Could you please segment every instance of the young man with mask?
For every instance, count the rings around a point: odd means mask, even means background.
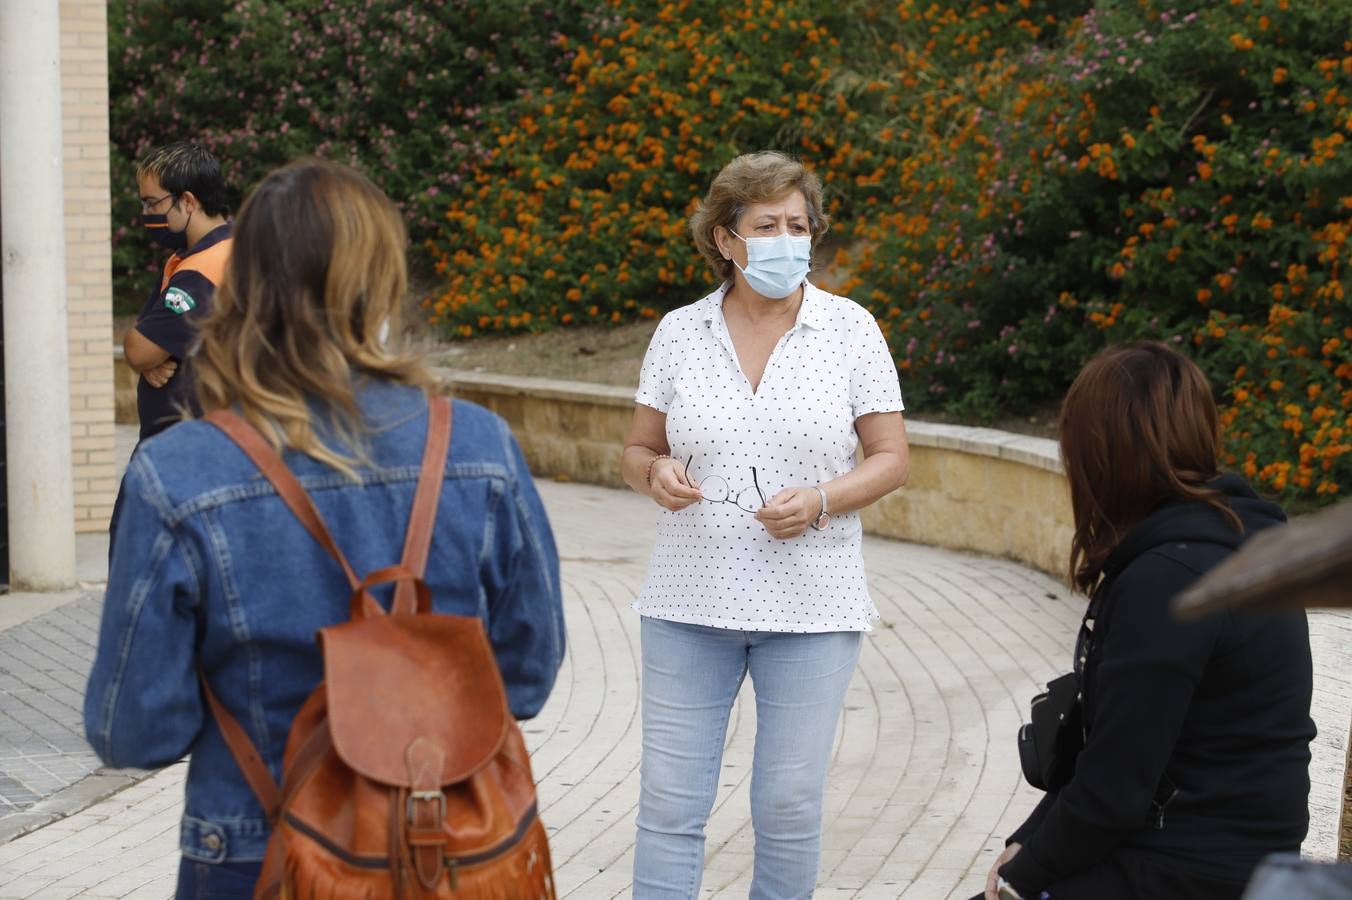
[[[153,149],[137,164],[136,175],[145,232],[151,241],[173,251],[165,263],[162,278],[144,304],[134,327],[128,331],[124,340],[125,359],[141,376],[138,385],[137,404],[142,442],[180,419],[180,408],[191,407],[191,378],[183,366],[193,335],[192,320],[206,313],[229,259],[231,239],[226,186],[217,160],[202,146],[187,142],[178,142]]]

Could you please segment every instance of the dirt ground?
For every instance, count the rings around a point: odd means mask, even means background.
[[[636,386],[644,352],[658,323],[643,322],[612,328],[589,326],[555,330],[539,334],[480,338],[447,344],[424,341],[423,346],[436,364],[471,371],[627,386]]]

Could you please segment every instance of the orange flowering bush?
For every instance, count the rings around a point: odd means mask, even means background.
[[[430,317],[456,335],[650,317],[693,298],[707,280],[706,267],[687,234],[687,217],[717,171],[737,153],[769,146],[786,147],[834,160],[837,171],[860,170],[850,135],[866,133],[860,104],[871,89],[857,73],[831,68],[847,57],[844,37],[862,21],[850,13],[851,2],[824,16],[811,0],[755,0],[741,4],[688,0],[652,4],[614,0],[615,26],[574,47],[571,71],[561,85],[536,92],[491,136],[491,151],[468,190],[448,198],[443,233],[428,245],[447,281],[428,303]]]
[[[1170,333],[1190,345],[1222,393],[1227,463],[1272,492],[1328,500],[1352,485],[1352,409],[1352,313],[1346,299],[1348,234],[1352,229],[1352,155],[1344,145],[1352,133],[1352,10],[1330,11],[1276,0],[1208,7],[1156,32],[1163,70],[1124,79],[1109,95],[1125,117],[1142,96],[1152,98],[1132,149],[1118,144],[1124,180],[1133,189],[1121,196],[1123,229],[1113,248],[1124,267],[1121,290],[1138,310],[1151,307],[1160,324],[1141,332],[1156,338]],[[1178,90],[1185,74],[1201,70],[1192,96]]]
[[[573,62],[562,83],[529,92],[493,121],[469,189],[444,196],[441,231],[425,245],[445,279],[427,302],[429,319],[454,336],[652,317],[700,295],[711,279],[687,235],[687,216],[717,170],[737,153],[770,147],[796,153],[823,176],[835,225],[818,280],[870,307],[890,341],[912,410],[941,406],[978,418],[1029,409],[1058,399],[1084,360],[1108,343],[1140,338],[1167,340],[1200,360],[1217,386],[1227,429],[1227,463],[1278,494],[1328,500],[1352,484],[1352,328],[1346,264],[1352,220],[1352,7],[1280,0],[954,3],[904,0],[884,8],[870,3],[742,2],[607,0],[614,14],[587,41],[560,37]]]

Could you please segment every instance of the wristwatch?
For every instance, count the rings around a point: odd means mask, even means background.
[[[818,531],[824,531],[831,521],[831,517],[828,511],[827,496],[823,487],[819,486],[813,487],[819,495],[821,502],[821,511],[816,520],[810,523],[812,528]]]

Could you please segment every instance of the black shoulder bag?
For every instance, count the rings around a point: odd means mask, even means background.
[[[1096,620],[1101,619],[1100,607],[1106,600],[1110,585],[1106,580],[1099,585],[1087,609],[1077,638],[1073,671],[1057,678],[1047,684],[1048,691],[1037,695],[1031,701],[1029,722],[1021,726],[1018,733],[1018,749],[1024,777],[1032,787],[1049,792],[1058,791],[1069,782],[1074,772],[1076,759],[1087,739],[1083,680],[1095,633]],[[1164,828],[1164,809],[1176,794],[1175,785],[1164,774],[1153,798],[1147,824],[1156,830]]]
[[[1035,696],[1031,701],[1029,722],[1020,727],[1018,733],[1018,748],[1023,775],[1031,786],[1047,792],[1057,791],[1069,781],[1074,771],[1075,759],[1086,743],[1082,675],[1089,654],[1098,608],[1107,594],[1108,583],[1100,584],[1087,608],[1076,642],[1074,670],[1047,683],[1048,690]]]
[[[1021,726],[1018,732],[1018,750],[1024,777],[1032,787],[1049,792],[1058,790],[1069,781],[1074,769],[1075,758],[1084,745],[1083,713],[1079,678],[1075,672],[1069,672],[1047,683],[1048,690],[1035,696],[1031,702],[1029,722]]]

